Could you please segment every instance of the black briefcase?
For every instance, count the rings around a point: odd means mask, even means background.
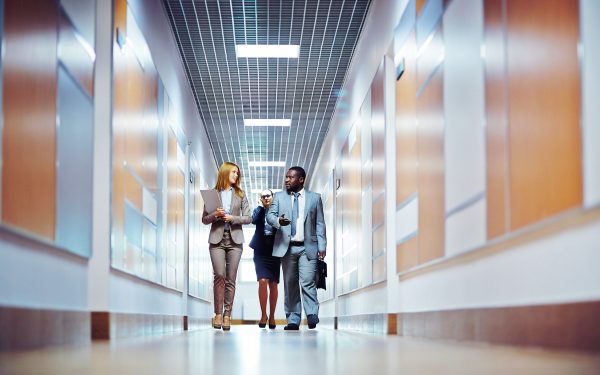
[[[325,261],[318,259],[317,260],[317,268],[315,278],[316,286],[318,289],[322,289],[326,290],[327,265]]]

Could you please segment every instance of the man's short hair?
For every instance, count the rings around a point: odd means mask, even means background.
[[[289,169],[289,170],[293,170],[301,177],[305,179],[306,179],[306,173],[304,169],[302,167],[298,166],[294,166]]]

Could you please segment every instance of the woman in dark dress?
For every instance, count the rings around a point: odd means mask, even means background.
[[[268,321],[269,329],[275,329],[276,325],[274,316],[278,297],[278,286],[280,275],[281,258],[272,256],[273,245],[276,229],[269,225],[265,219],[266,213],[273,200],[273,194],[271,190],[267,189],[262,191],[260,199],[261,205],[255,208],[252,215],[252,223],[256,225],[256,229],[249,246],[254,249],[254,261],[257,278],[259,285],[258,292],[261,311],[261,318],[259,322],[259,327],[264,328]],[[269,300],[269,315],[267,316],[266,311],[267,295]]]

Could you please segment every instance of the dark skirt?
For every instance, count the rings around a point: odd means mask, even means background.
[[[279,283],[280,276],[281,262],[281,258],[272,256],[259,255],[255,254],[253,259],[257,276],[257,281],[261,279],[268,279],[275,282]]]
[[[273,242],[273,238],[265,237],[264,248],[260,249],[255,249],[253,258],[257,277],[257,281],[261,279],[267,279],[279,283],[280,278],[281,258],[279,257],[272,256]]]

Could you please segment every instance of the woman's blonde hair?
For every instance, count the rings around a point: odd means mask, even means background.
[[[237,164],[230,162],[224,162],[220,167],[218,171],[218,175],[216,184],[214,188],[218,191],[222,191],[227,189],[232,186],[236,194],[240,197],[240,198],[244,196],[244,193],[240,186],[242,176],[241,174],[241,170]],[[236,181],[233,185],[230,184],[229,179],[229,173],[235,169],[237,169],[238,173],[238,177]]]

